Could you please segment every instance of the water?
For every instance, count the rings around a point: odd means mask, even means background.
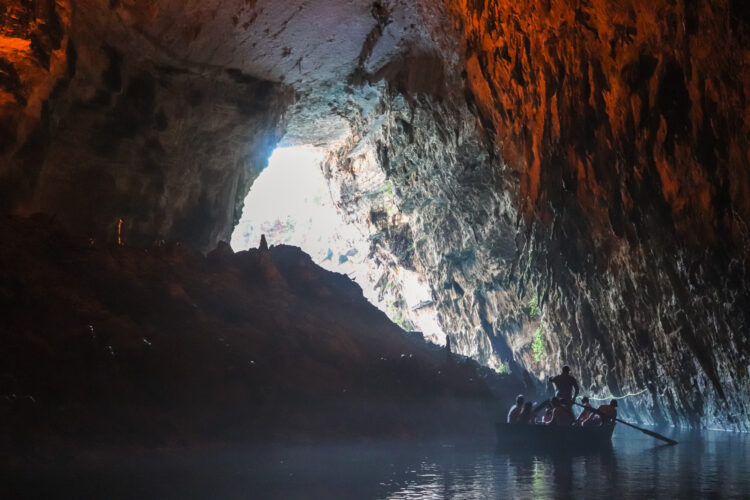
[[[715,432],[699,434],[670,433],[681,442],[676,446],[663,446],[653,439],[623,427],[615,432],[612,450],[580,456],[568,457],[529,453],[498,453],[491,442],[431,443],[390,443],[325,446],[304,446],[166,451],[120,454],[97,454],[41,460],[34,465],[16,464],[4,474],[0,494],[2,498],[116,498],[161,499],[173,498],[240,499],[359,499],[600,498],[750,498],[750,440],[747,435]]]

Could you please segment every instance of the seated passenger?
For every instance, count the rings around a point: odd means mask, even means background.
[[[575,417],[571,409],[567,406],[561,403],[558,398],[553,398],[552,402],[553,406],[550,420],[544,423],[548,425],[565,426],[571,426],[575,419]]]
[[[590,415],[592,416],[581,424],[585,426],[594,425],[599,425],[610,424],[617,416],[617,408],[618,404],[616,400],[612,399],[609,404],[598,406],[596,414]]]
[[[617,416],[617,408],[618,404],[616,399],[612,399],[608,405],[602,405],[598,407],[599,412],[605,415],[599,417],[602,419],[602,424],[607,424],[612,423]]]
[[[518,418],[523,408],[524,400],[524,395],[517,395],[516,403],[510,410],[507,417],[507,423],[518,423]]]
[[[581,425],[594,414],[591,410],[590,402],[588,397],[582,397],[582,404],[585,408],[583,410],[579,415],[574,424],[579,426]]]
[[[518,417],[517,423],[522,424],[528,424],[533,423],[534,419],[534,414],[532,410],[532,402],[529,401],[524,404],[523,408]]]
[[[557,397],[553,397],[550,401],[543,403],[548,409],[542,417],[540,423],[547,425],[551,423],[555,407],[559,406],[559,401]]]

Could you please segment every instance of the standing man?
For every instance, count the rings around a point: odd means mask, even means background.
[[[579,392],[579,387],[575,378],[570,375],[570,369],[567,365],[562,368],[562,373],[549,380],[555,385],[556,390],[555,395],[558,399],[565,401],[565,404],[570,405],[574,402]]]

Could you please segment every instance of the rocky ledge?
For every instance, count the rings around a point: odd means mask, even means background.
[[[298,247],[280,246],[234,253],[223,243],[206,257],[179,243],[157,243],[145,249],[70,238],[52,218],[37,216],[31,219],[2,218],[0,228],[9,243],[0,247],[0,300],[4,311],[0,323],[4,346],[0,355],[0,407],[5,445],[28,445],[28,440],[47,444],[70,439],[77,442],[160,445],[203,441],[244,440],[249,441],[426,435],[489,430],[499,402],[506,403],[524,386],[518,379],[498,375],[469,359],[447,354],[445,350],[424,342],[418,334],[404,332],[363,298],[360,287],[344,276],[320,269]]]

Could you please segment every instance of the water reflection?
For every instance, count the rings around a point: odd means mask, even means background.
[[[332,499],[337,498],[384,499],[569,498],[744,498],[750,491],[750,443],[746,435],[723,433],[683,434],[676,437],[682,442],[677,446],[660,446],[649,438],[627,430],[617,430],[610,449],[581,455],[537,454],[524,450],[512,453],[497,452],[491,442],[450,444],[398,443],[360,444],[335,446],[246,448],[160,452],[72,457],[15,467],[3,478],[0,494],[3,498],[192,498]]]
[[[430,457],[432,461],[420,464],[423,473],[416,474],[403,484],[384,484],[385,488],[396,486],[392,491],[383,492],[381,498],[400,499],[425,498],[448,498],[463,499],[483,497],[492,498],[514,497],[543,498],[579,498],[586,495],[587,483],[597,496],[614,494],[619,484],[616,454],[612,448],[576,456],[561,454],[548,454],[538,455],[527,451],[491,453],[459,448],[448,451],[449,460],[442,459],[445,450]]]

